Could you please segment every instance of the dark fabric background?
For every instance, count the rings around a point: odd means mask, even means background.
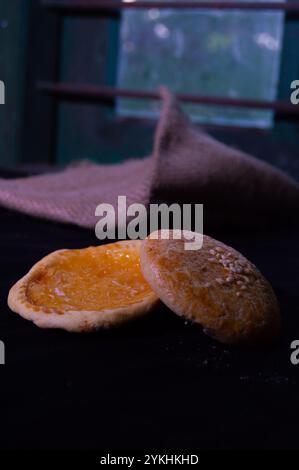
[[[200,327],[185,323],[164,307],[149,317],[123,327],[90,335],[73,335],[63,331],[42,330],[10,311],[7,306],[7,295],[10,287],[36,262],[51,251],[62,248],[75,248],[98,244],[94,233],[73,227],[46,222],[0,208],[1,229],[0,234],[0,339],[6,344],[6,365],[0,367],[0,449],[154,449],[298,448],[297,440],[299,403],[298,380],[299,367],[290,363],[290,342],[299,337],[298,300],[299,272],[298,233],[288,231],[286,227],[278,227],[276,232],[266,234],[225,232],[212,234],[238,249],[258,266],[273,285],[281,304],[283,327],[281,340],[275,347],[255,350],[224,347],[203,334]]]

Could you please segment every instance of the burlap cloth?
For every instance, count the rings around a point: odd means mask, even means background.
[[[87,162],[69,167],[62,171],[45,175],[9,180],[0,179],[0,205],[31,215],[93,229],[98,219],[95,215],[96,206],[101,203],[108,203],[116,207],[118,195],[126,195],[128,204],[138,202],[147,205],[152,202],[204,203],[204,227],[215,227],[230,225],[243,227],[284,223],[297,220],[299,205],[299,185],[287,175],[265,163],[215,140],[193,125],[182,111],[176,99],[166,88],[161,87],[161,96],[163,103],[160,119],[156,131],[152,156],[143,159],[129,160],[121,164],[111,165],[99,165]]]

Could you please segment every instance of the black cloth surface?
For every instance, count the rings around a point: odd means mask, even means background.
[[[299,367],[290,363],[290,342],[299,337],[298,300],[299,272],[298,233],[290,232],[283,228],[272,234],[232,233],[214,234],[240,251],[258,266],[272,284],[280,302],[283,320],[282,336],[278,344],[267,349],[246,349],[226,347],[205,336],[199,326],[188,324],[164,307],[146,318],[116,329],[85,335],[78,335],[56,330],[42,330],[10,311],[7,305],[7,295],[10,287],[36,262],[51,251],[62,248],[76,248],[99,244],[93,232],[31,218],[11,211],[0,209],[0,259],[1,273],[0,338],[6,346],[6,364],[0,367],[0,414],[1,418],[0,449],[178,449],[297,448],[299,399],[298,380]]]

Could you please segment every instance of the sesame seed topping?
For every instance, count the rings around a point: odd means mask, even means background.
[[[244,285],[242,285],[241,288],[241,290],[245,290],[248,288]]]
[[[237,292],[236,295],[238,297],[242,294],[239,292]]]
[[[210,254],[215,255],[216,254],[215,251],[216,250],[210,249],[209,252]]]
[[[217,252],[222,252],[223,251],[222,248],[218,247],[215,248]]]
[[[219,278],[216,278],[216,282],[221,285],[222,284],[224,283],[223,279]]]
[[[226,279],[227,282],[232,282],[233,278],[232,276],[228,276]]]

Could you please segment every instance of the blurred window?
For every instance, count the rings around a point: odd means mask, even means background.
[[[118,74],[118,86],[131,89],[156,90],[160,84],[167,84],[173,91],[200,95],[267,100],[276,100],[278,86],[284,22],[284,13],[272,11],[228,10],[192,10],[158,9],[160,0],[156,0],[158,7],[146,10],[125,10],[122,15],[120,42],[120,56]],[[269,128],[273,125],[273,111],[189,104],[185,107],[195,121],[204,123]],[[118,99],[117,109],[118,115],[133,116],[152,116],[157,114],[158,102],[151,100]]]

